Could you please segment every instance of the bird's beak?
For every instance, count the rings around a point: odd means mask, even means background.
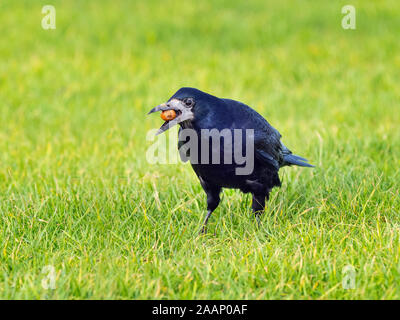
[[[194,116],[193,112],[192,112],[191,108],[186,107],[182,101],[178,99],[171,99],[169,102],[161,104],[150,110],[148,114],[160,111],[173,110],[176,112],[177,116],[173,119],[169,121],[165,121],[164,123],[156,133],[157,135],[182,122],[189,120],[193,120]]]

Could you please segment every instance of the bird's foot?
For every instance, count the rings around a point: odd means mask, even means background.
[[[207,233],[207,229],[205,225],[201,228],[201,229],[199,233],[199,235],[205,235]]]
[[[257,226],[259,228],[262,226],[261,221],[260,215],[256,215],[255,218],[256,216]]]

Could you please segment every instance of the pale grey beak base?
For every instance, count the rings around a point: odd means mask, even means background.
[[[173,99],[168,102],[161,104],[150,110],[148,114],[150,114],[159,111],[174,110],[179,114],[175,119],[165,122],[155,134],[158,135],[172,127],[184,121],[189,120],[194,120],[194,115],[191,108],[186,107],[184,103],[177,99]]]

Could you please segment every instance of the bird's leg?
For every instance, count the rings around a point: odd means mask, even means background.
[[[252,201],[252,209],[258,224],[259,226],[260,224],[260,215],[264,212],[265,206],[265,198],[268,196],[264,194],[253,194]]]
[[[216,187],[212,187],[204,183],[204,180],[202,184],[204,190],[205,190],[207,197],[207,214],[203,224],[203,226],[200,233],[205,234],[207,230],[207,224],[210,217],[212,213],[217,207],[220,201],[220,196],[219,196],[221,189],[222,188]]]
[[[208,220],[211,215],[213,211],[209,210],[208,209],[206,217],[203,223],[203,226],[200,233],[203,234],[207,233],[206,232],[206,228]]]

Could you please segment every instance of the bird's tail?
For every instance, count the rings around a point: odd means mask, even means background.
[[[286,154],[283,156],[284,164],[285,165],[294,165],[306,167],[314,167],[313,165],[309,164],[307,159],[301,157],[293,154]]]
[[[308,163],[308,160],[302,157],[292,154],[292,153],[281,141],[281,147],[283,158],[283,162],[281,166],[287,166],[294,165],[306,167],[314,167],[314,166]]]

